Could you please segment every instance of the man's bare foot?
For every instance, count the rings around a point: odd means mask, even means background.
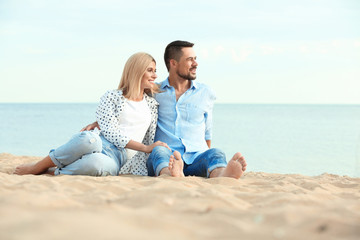
[[[184,167],[184,163],[179,152],[178,151],[174,151],[173,155],[170,156],[169,163],[169,167],[168,167],[170,171],[171,175],[171,176],[176,177],[184,177],[183,169]]]
[[[32,163],[28,164],[24,164],[17,167],[16,168],[14,172],[14,174],[21,175],[26,175],[31,174],[35,175],[43,173],[45,171],[36,168],[36,163]]]
[[[242,153],[236,152],[233,157],[228,163],[226,168],[219,169],[218,173],[215,173],[214,171],[214,176],[210,175],[210,177],[231,177],[237,179],[239,179],[243,174],[243,173],[246,169],[247,164],[244,157],[240,154]],[[218,169],[213,169],[216,170]]]

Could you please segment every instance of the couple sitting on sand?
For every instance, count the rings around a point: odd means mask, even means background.
[[[224,152],[215,148],[211,148],[212,120],[212,111],[215,94],[209,87],[203,84],[194,82],[198,65],[192,43],[184,41],[174,41],[166,47],[164,57],[165,63],[169,73],[169,77],[158,85],[154,82],[157,77],[156,72],[156,63],[153,57],[146,53],[136,53],[129,58],[125,65],[118,89],[106,92],[102,97],[96,112],[96,122],[85,127],[81,132],[76,134],[65,144],[54,150],[50,151],[49,155],[37,163],[18,166],[14,173],[20,175],[45,173],[51,168],[56,167],[53,174],[83,175],[100,176],[126,174],[157,176],[165,174],[177,177],[192,175],[206,177],[225,177],[240,178],[245,170],[247,165],[243,156],[237,152],[227,164]],[[100,132],[94,128],[100,127]]]

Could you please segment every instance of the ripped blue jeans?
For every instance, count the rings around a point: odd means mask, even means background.
[[[126,154],[125,149],[119,149],[114,145],[108,141],[101,135],[92,131],[84,131],[76,134],[66,143],[59,147],[50,151],[49,155],[52,161],[57,167],[54,174],[57,175],[61,174],[74,175],[104,176],[111,175],[115,176],[119,174],[120,169],[124,164],[126,160]]]

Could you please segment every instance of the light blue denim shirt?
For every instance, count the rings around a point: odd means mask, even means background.
[[[168,78],[160,83],[160,90],[161,92],[155,95],[155,99],[159,102],[158,123],[155,137],[155,141],[159,140],[165,142],[173,150],[180,151],[186,164],[191,164],[196,156],[209,149],[206,143],[206,140],[211,140],[212,136],[212,115],[213,105],[216,98],[214,91],[211,88],[204,84],[191,81],[191,86],[176,102],[176,96],[174,87],[170,86]]]

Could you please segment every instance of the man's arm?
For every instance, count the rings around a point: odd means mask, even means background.
[[[208,102],[207,100],[208,106],[207,104],[208,108],[205,114],[204,113],[205,121],[205,139],[209,149],[211,148],[212,130],[212,119],[214,102],[216,98],[215,92],[209,88],[208,97]]]
[[[82,131],[86,131],[95,130],[93,129],[98,128],[100,131],[100,128],[97,122],[94,122],[90,124],[80,130],[82,133]]]

